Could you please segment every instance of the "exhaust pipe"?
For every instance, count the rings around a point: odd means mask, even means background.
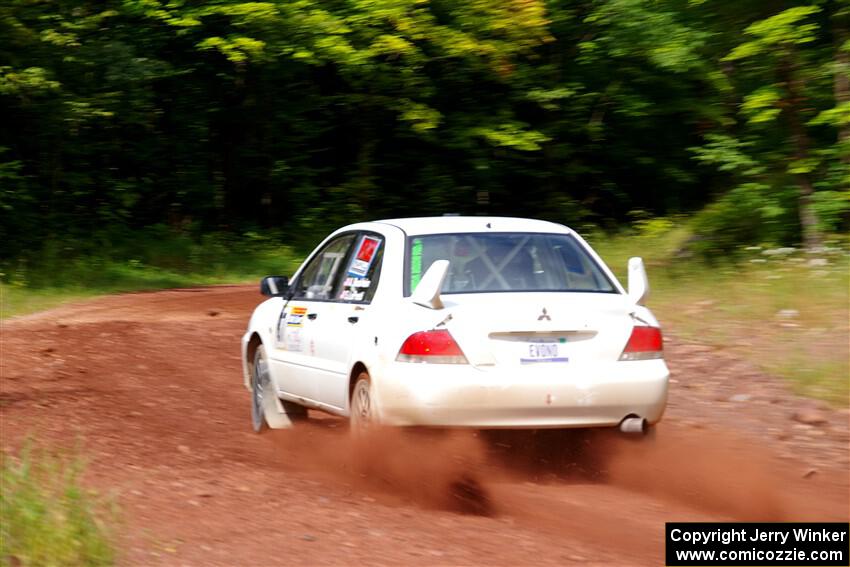
[[[631,434],[646,434],[650,425],[645,418],[637,417],[626,417],[620,422],[619,428],[621,432]]]

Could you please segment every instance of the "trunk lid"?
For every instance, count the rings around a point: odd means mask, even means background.
[[[458,342],[471,364],[484,369],[491,366],[510,367],[522,367],[524,371],[561,365],[617,361],[627,341],[635,322],[630,315],[634,308],[625,295],[611,293],[533,292],[529,293],[491,293],[443,295],[443,299],[451,314],[446,326]]]

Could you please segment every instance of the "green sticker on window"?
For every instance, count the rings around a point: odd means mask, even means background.
[[[415,290],[421,278],[422,262],[422,243],[421,239],[414,239],[411,246],[410,282],[410,289],[411,293]]]

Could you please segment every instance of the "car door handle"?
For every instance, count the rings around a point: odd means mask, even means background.
[[[354,324],[358,322],[359,321],[359,317],[355,316],[352,316],[348,317],[348,322]]]
[[[307,316],[307,318],[311,320],[315,320],[316,319],[318,314],[316,313],[309,313]]]

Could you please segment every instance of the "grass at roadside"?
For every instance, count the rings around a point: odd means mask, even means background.
[[[197,240],[166,234],[141,235],[132,246],[126,244],[84,253],[70,252],[65,256],[58,250],[48,250],[34,261],[12,263],[0,269],[0,319],[42,310],[75,300],[110,293],[254,281],[265,275],[276,274],[291,275],[301,258],[293,249],[269,238],[252,235],[233,237],[210,235]]]
[[[0,319],[30,313],[41,311],[69,302],[97,295],[98,291],[89,291],[82,289],[63,289],[59,288],[41,289],[31,289],[24,287],[0,283]]]
[[[114,563],[114,551],[110,532],[103,520],[115,515],[109,506],[81,486],[80,481],[83,465],[80,459],[67,456],[57,456],[27,447],[16,457],[0,455],[0,566],[62,566],[66,565],[89,566],[110,565]]]
[[[850,394],[850,257],[846,240],[835,240],[822,252],[814,255],[787,248],[749,247],[733,262],[719,258],[713,265],[697,259],[678,257],[677,251],[689,233],[681,226],[650,221],[655,224],[632,233],[610,237],[599,235],[589,240],[626,285],[626,264],[628,256],[643,256],[646,262],[652,291],[647,302],[661,322],[685,338],[727,349],[757,364],[768,373],[788,379],[796,392],[847,407]]]

